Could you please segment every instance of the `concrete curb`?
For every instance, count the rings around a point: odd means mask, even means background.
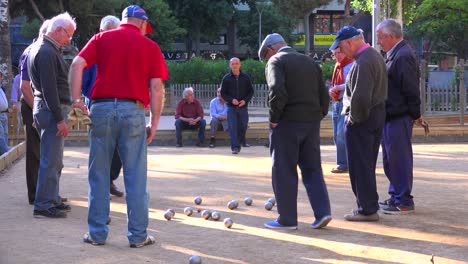
[[[13,147],[7,152],[0,156],[0,172],[12,165],[13,163],[24,155],[26,150],[26,144],[24,141],[19,144]]]

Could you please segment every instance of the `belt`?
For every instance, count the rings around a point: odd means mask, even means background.
[[[7,113],[8,112],[8,108],[7,110],[1,111],[0,113]]]
[[[105,102],[112,102],[116,103],[121,102],[130,102],[134,103],[138,106],[142,108],[144,108],[144,104],[141,101],[132,99],[128,99],[112,98],[98,98],[100,99],[95,99],[91,101],[91,104]]]

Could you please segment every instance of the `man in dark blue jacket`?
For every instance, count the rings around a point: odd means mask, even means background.
[[[389,214],[401,214],[414,212],[414,207],[413,196],[411,195],[413,179],[413,162],[412,143],[411,143],[413,124],[421,125],[423,120],[420,111],[419,71],[417,62],[413,51],[403,38],[403,34],[400,24],[391,18],[380,23],[377,27],[377,31],[378,43],[386,53],[386,61],[388,76],[388,97],[386,103],[386,119],[383,131],[382,140],[382,148],[384,171],[390,182],[389,190],[390,198],[379,204],[383,212]]]
[[[238,58],[234,57],[230,61],[231,72],[225,75],[223,78],[221,86],[221,95],[228,105],[228,112],[227,112],[229,132],[230,134],[232,154],[239,154],[241,147],[241,143],[246,147],[248,147],[245,140],[245,136],[248,124],[249,117],[248,116],[248,102],[252,99],[254,92],[251,80],[249,76],[240,70],[241,64]]]

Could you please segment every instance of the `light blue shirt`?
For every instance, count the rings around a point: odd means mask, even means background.
[[[220,99],[217,97],[213,99],[212,99],[210,103],[210,116],[213,118],[217,119],[221,116],[223,116],[227,117],[227,105],[226,103],[222,104],[221,103]]]

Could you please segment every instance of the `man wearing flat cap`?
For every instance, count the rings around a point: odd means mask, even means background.
[[[343,102],[343,111],[345,115],[345,134],[348,158],[348,167],[352,189],[356,197],[357,207],[349,214],[345,215],[345,220],[352,221],[378,221],[380,216],[376,213],[379,209],[375,170],[385,119],[385,101],[387,97],[387,72],[385,63],[380,53],[365,42],[362,31],[350,26],[345,26],[339,31],[335,40],[329,50],[339,48],[348,58],[354,58],[355,62],[348,74]]]
[[[122,161],[126,194],[128,225],[127,236],[131,247],[138,248],[155,243],[155,238],[147,234],[149,198],[146,188],[147,176],[147,144],[151,143],[158,125],[163,104],[164,87],[162,81],[168,78],[167,68],[159,46],[144,35],[152,31],[145,11],[140,6],[132,5],[123,10],[121,24],[117,29],[98,33],[85,46],[72,63],[69,80],[72,91],[73,107],[88,112],[81,98],[81,86],[83,69],[97,63],[97,78],[90,95],[91,101],[90,115],[92,122],[89,132],[90,143],[89,166],[89,187],[88,231],[84,236],[83,241],[94,245],[104,245],[109,231],[106,222],[109,216],[109,198],[111,161],[116,147]],[[145,126],[145,109],[149,104],[151,109],[149,123]]]
[[[331,220],[330,204],[321,166],[320,143],[320,122],[327,115],[329,102],[328,91],[324,84],[320,67],[308,56],[299,53],[287,45],[281,35],[274,33],[265,38],[258,52],[259,58],[268,60],[265,71],[267,84],[269,88],[270,151],[272,158],[272,180],[273,190],[276,198],[279,215],[277,219],[264,223],[265,227],[273,229],[297,229],[297,203],[298,181],[297,165],[301,168],[302,177],[316,220],[309,226],[315,229],[325,227]]]

